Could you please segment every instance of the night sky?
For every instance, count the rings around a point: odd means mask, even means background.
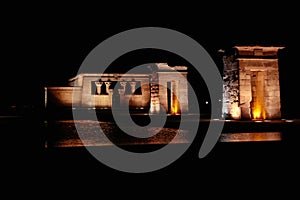
[[[73,13],[68,15],[62,10],[52,13],[48,11],[37,11],[29,15],[23,15],[14,19],[12,18],[4,24],[4,36],[5,44],[1,47],[4,51],[2,63],[0,85],[1,91],[0,106],[31,105],[38,107],[43,105],[44,86],[62,86],[66,84],[68,79],[74,76],[85,58],[91,50],[104,40],[113,35],[132,28],[151,26],[170,28],[181,32],[193,38],[206,49],[221,70],[222,62],[218,50],[232,47],[236,45],[259,45],[284,46],[279,58],[282,111],[284,115],[295,117],[299,112],[299,106],[296,106],[298,101],[294,90],[298,84],[298,74],[294,72],[297,65],[297,54],[295,33],[292,26],[287,23],[290,17],[280,18],[273,16],[275,9],[257,17],[256,13],[262,13],[258,10],[253,15],[249,16],[242,12],[238,13],[227,12],[216,14],[211,13],[214,17],[207,17],[203,14],[195,13],[176,15],[176,12],[171,15],[164,15],[164,12],[155,17],[140,13],[135,13],[142,18],[130,17],[119,17],[107,19],[104,14],[89,14],[82,17]],[[156,50],[144,50],[131,53],[115,63],[124,68],[148,62],[165,62],[177,64],[183,60],[177,56]]]

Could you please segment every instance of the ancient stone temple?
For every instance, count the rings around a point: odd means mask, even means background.
[[[165,63],[158,63],[148,67],[150,68],[149,73],[141,74],[120,74],[116,73],[98,74],[89,73],[85,74],[79,74],[69,80],[68,86],[64,87],[45,87],[45,103],[46,107],[51,109],[56,108],[85,108],[106,109],[110,109],[113,107],[122,109],[124,106],[128,106],[132,110],[150,110],[151,113],[160,113],[164,109],[167,113],[174,114],[178,114],[188,112],[188,96],[187,73],[187,67],[183,66],[172,66],[172,67]]]
[[[245,46],[235,46],[232,53],[223,56],[223,65],[224,63],[223,76],[224,83],[223,86],[223,108],[222,112],[225,118],[242,119],[275,119],[281,117],[280,88],[279,79],[278,50],[283,49],[282,47]]]

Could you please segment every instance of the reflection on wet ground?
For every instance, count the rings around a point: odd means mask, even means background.
[[[285,143],[293,143],[299,140],[300,119],[285,119],[257,121],[233,120],[226,120],[201,118],[196,138],[192,137],[188,130],[180,130],[178,125],[181,121],[180,117],[170,117],[168,123],[158,133],[154,135],[160,128],[158,127],[150,127],[143,129],[143,135],[148,134],[152,137],[142,138],[138,138],[125,134],[118,127],[111,119],[106,120],[102,119],[98,121],[82,119],[83,120],[76,120],[76,127],[73,119],[52,119],[44,121],[37,118],[27,118],[15,116],[0,116],[1,133],[6,141],[20,142],[20,146],[26,146],[31,143],[39,148],[40,143],[43,148],[60,147],[72,147],[93,146],[126,145],[154,144],[163,145],[171,143],[178,144],[189,143],[198,140],[201,144],[202,138],[206,135],[208,126],[217,123],[223,122],[224,126],[219,141],[220,143],[255,142],[274,142],[282,141]],[[182,123],[193,124],[189,121],[200,120],[189,115]],[[81,131],[80,138],[77,132],[78,128],[85,131]],[[137,116],[138,119],[145,120],[142,116]],[[103,133],[99,131],[101,126]],[[134,128],[128,128],[134,132]],[[25,130],[26,134],[23,133]]]
[[[190,135],[188,130],[181,130],[176,127],[171,126],[162,128],[156,127],[150,127],[143,129],[144,133],[142,134],[148,134],[152,137],[144,138],[138,138],[130,136],[121,131],[115,123],[106,121],[80,120],[57,120],[45,122],[48,131],[47,138],[45,142],[45,147],[70,147],[93,146],[125,145],[156,144],[167,144],[172,143],[176,144],[185,143],[190,143],[194,140]],[[226,120],[223,131],[218,142],[229,142],[278,141],[282,140],[282,132],[284,127],[283,125],[291,122],[292,121],[276,120],[269,120],[262,123],[242,121],[230,121]],[[205,134],[205,132],[209,123],[217,123],[221,121],[216,119],[214,120],[204,120],[200,124],[199,132],[196,134]],[[79,136],[76,129],[81,129]],[[134,128],[126,127],[135,132]]]
[[[176,195],[183,191],[191,191],[194,185],[191,181],[196,181],[196,194],[203,194],[201,185],[206,185],[211,189],[212,184],[216,184],[232,197],[232,191],[242,191],[249,188],[264,188],[268,197],[273,190],[282,191],[283,185],[288,186],[291,177],[295,178],[299,177],[299,138],[300,119],[274,120],[261,122],[241,121],[225,121],[222,137],[231,135],[237,138],[236,133],[247,134],[271,132],[275,136],[281,132],[281,141],[251,142],[219,142],[205,158],[198,158],[199,150],[202,144],[199,138],[196,138],[186,152],[178,159],[164,168],[151,173],[139,174],[131,174],[118,171],[107,166],[95,159],[86,148],[81,148],[82,142],[77,135],[73,120],[49,120],[45,122],[39,118],[8,117],[4,116],[0,118],[0,129],[3,153],[2,158],[2,169],[9,174],[3,181],[14,187],[16,182],[24,189],[29,180],[36,184],[35,189],[45,188],[45,194],[52,194],[56,197],[61,191],[65,191],[68,197],[72,194],[78,195],[77,191],[81,191],[82,186],[87,186],[87,192],[108,190],[110,196],[112,187],[120,190],[127,184],[131,189],[126,188],[126,192],[131,191],[142,191],[143,196],[146,190],[153,193],[152,187],[161,188],[168,194],[176,188]],[[113,131],[113,123],[102,120],[98,122],[82,120],[77,123],[86,130],[87,137],[85,142],[90,145],[104,145],[95,147],[100,150],[110,148],[104,144],[108,139],[102,135],[97,135],[95,128],[98,123],[107,130]],[[185,142],[189,142],[188,132],[178,132],[177,127],[172,125],[175,120],[163,129],[162,135],[147,140],[147,142],[169,142],[163,136],[169,136],[169,132],[178,134],[180,137],[173,139],[182,144],[174,144],[180,146]],[[209,120],[204,119],[200,122],[198,135],[205,134],[208,123],[219,123],[220,120]],[[153,145],[134,145],[134,150],[138,152],[141,148],[151,150]],[[113,135],[119,143],[125,142],[115,131]],[[56,146],[69,146],[66,148],[50,148]],[[157,130],[149,128],[149,132]],[[128,138],[133,142],[138,140]],[[28,190],[31,196],[33,190]],[[48,147],[45,149],[45,140]],[[257,196],[256,189],[253,194]]]
[[[68,147],[91,146],[100,146],[113,145],[113,143],[119,145],[127,145],[150,144],[158,144],[179,143],[187,143],[192,142],[187,130],[181,130],[174,128],[170,128],[150,127],[143,129],[144,134],[148,134],[152,137],[142,138],[138,138],[127,135],[122,132],[115,123],[109,122],[101,122],[89,120],[76,120],[76,127],[74,121],[75,120],[62,120],[58,121],[52,122],[49,128],[50,131],[46,143],[46,147]],[[77,132],[77,129],[85,130],[80,132],[80,136]],[[135,131],[133,127],[131,131]]]
[[[246,132],[242,133],[225,133],[221,134],[219,142],[249,142],[268,141],[280,141],[282,138],[282,133],[280,132]]]

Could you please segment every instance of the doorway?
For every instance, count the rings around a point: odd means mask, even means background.
[[[252,96],[251,107],[251,111],[252,119],[257,120],[266,119],[265,102],[265,91],[264,93],[265,87],[265,72],[263,71],[253,71],[251,77],[251,92]]]

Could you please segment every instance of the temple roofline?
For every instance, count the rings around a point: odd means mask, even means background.
[[[286,47],[282,47],[268,46],[269,47],[261,46],[235,46],[232,48],[236,49],[239,56],[257,56],[264,57],[277,56],[278,50],[283,49]]]

